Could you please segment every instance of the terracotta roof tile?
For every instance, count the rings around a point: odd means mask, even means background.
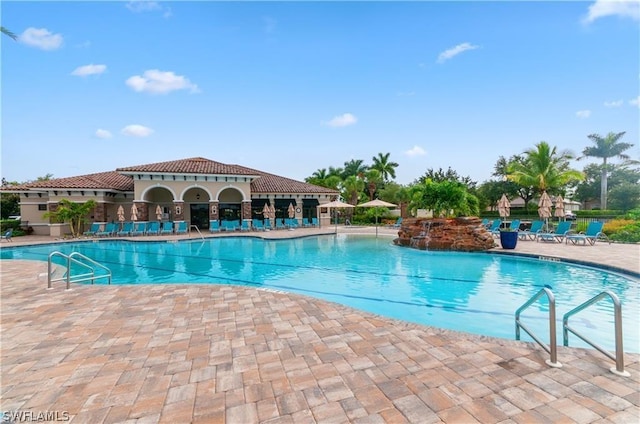
[[[199,157],[191,158],[129,167],[119,168],[115,171],[122,172],[133,173],[137,172],[160,173],[193,174],[221,175],[256,175],[254,170],[236,165],[229,165]]]
[[[64,178],[58,178],[45,181],[40,181],[24,184],[17,186],[3,187],[3,189],[12,190],[37,189],[95,189],[110,190],[133,191],[134,187],[133,180],[130,176],[123,175],[113,171]]]
[[[335,190],[310,184],[271,174],[260,171],[255,171],[259,173],[260,177],[251,183],[251,189],[252,193],[311,193],[334,194],[339,193]]]

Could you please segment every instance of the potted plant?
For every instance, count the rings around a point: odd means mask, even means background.
[[[500,242],[503,249],[515,249],[518,239],[518,231],[513,229],[507,228],[503,228],[505,229],[500,229]]]

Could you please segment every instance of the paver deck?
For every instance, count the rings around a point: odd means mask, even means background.
[[[1,261],[1,382],[0,403],[2,411],[35,414],[49,412],[77,423],[161,422],[296,423],[314,422],[393,423],[477,422],[488,423],[571,422],[584,423],[637,423],[640,419],[640,354],[625,354],[625,368],[632,376],[624,378],[608,372],[613,363],[595,350],[559,347],[558,358],[563,368],[551,368],[543,362],[549,356],[534,344],[472,335],[397,321],[324,301],[291,294],[241,287],[208,285],[76,286],[67,292],[62,285],[46,290],[46,263],[27,261]],[[542,245],[532,242],[517,245],[547,257],[559,247],[583,260],[587,252],[608,263],[613,245],[587,247]],[[621,247],[621,267],[637,267],[638,253],[635,244]]]

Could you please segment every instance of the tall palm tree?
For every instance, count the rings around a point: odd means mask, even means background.
[[[366,181],[366,185],[369,195],[369,200],[374,200],[374,196],[377,188],[382,181],[381,173],[376,169],[371,169],[366,172],[365,177]]]
[[[603,165],[601,171],[601,197],[600,208],[604,210],[607,208],[608,174],[607,160],[613,157],[617,157],[624,160],[630,159],[630,157],[623,153],[634,145],[617,141],[624,136],[625,132],[616,133],[610,132],[605,137],[595,134],[588,135],[588,138],[594,142],[595,146],[586,147],[583,151],[581,159],[585,157],[595,157],[603,159]]]
[[[540,194],[545,191],[552,193],[560,192],[565,185],[574,181],[580,181],[584,179],[583,173],[577,170],[571,169],[569,162],[574,156],[569,151],[562,152],[558,152],[556,147],[551,147],[545,140],[535,145],[535,149],[529,149],[524,152],[524,162],[515,161],[510,163],[506,175],[507,179],[525,187],[532,187]]]
[[[2,26],[0,26],[0,31],[4,34],[8,36],[14,40],[15,42],[17,39],[17,35],[12,32],[6,28]]]
[[[390,153],[382,154],[384,153],[378,153],[378,155],[372,158],[374,164],[369,168],[374,169],[379,171],[384,181],[388,182],[390,177],[395,180],[396,177],[395,169],[400,165],[398,163],[389,161]]]
[[[363,162],[365,161],[359,159],[357,160],[353,159],[344,163],[344,168],[342,174],[343,180],[350,176],[360,176],[364,174],[368,168]]]
[[[348,199],[348,203],[353,205],[357,205],[361,192],[365,189],[365,184],[363,180],[357,176],[351,175],[346,178],[342,183],[343,195],[344,198]]]

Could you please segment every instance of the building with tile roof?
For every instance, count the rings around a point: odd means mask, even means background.
[[[245,221],[262,220],[265,204],[275,207],[277,219],[288,218],[289,205],[293,206],[296,220],[316,218],[328,224],[329,216],[320,206],[331,201],[339,195],[338,191],[298,181],[242,166],[226,164],[199,157],[120,168],[113,171],[2,187],[2,192],[20,193],[21,220],[33,228],[35,234],[62,236],[69,232],[68,225],[55,222],[44,217],[46,212],[55,212],[61,200],[66,199],[78,203],[94,200],[97,204],[91,215],[87,217],[87,222],[105,223],[118,221],[117,211],[120,205],[125,212],[125,220],[131,220],[135,208],[138,221],[185,221],[190,225],[195,225],[201,230],[207,230],[212,221]]]

